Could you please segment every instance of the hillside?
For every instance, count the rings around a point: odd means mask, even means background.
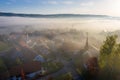
[[[42,18],[72,18],[70,17],[74,18],[72,17],[79,18],[77,17],[82,18],[90,17],[93,18],[109,18],[109,16],[105,15],[101,15],[87,14],[46,14],[48,15],[42,14],[30,14],[16,13],[12,13],[0,12],[0,16],[7,16],[11,17],[15,16],[20,17],[29,17]]]

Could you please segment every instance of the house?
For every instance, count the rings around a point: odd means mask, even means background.
[[[45,59],[42,57],[44,56],[38,55],[34,58],[34,61],[45,62]]]
[[[41,63],[37,61],[33,61],[19,65],[11,67],[8,71],[9,72],[9,76],[8,80],[22,80],[22,76],[24,75],[24,78],[28,80],[34,79],[36,76],[36,75],[42,75],[43,68],[41,67]],[[1,74],[4,76],[7,74],[5,73]],[[40,78],[42,76],[38,77]],[[44,70],[44,72],[45,72],[45,71]],[[2,78],[1,77],[1,79],[2,79]]]
[[[85,75],[84,73],[85,77],[85,80],[97,80],[97,79],[99,72],[98,60],[97,57],[92,57],[88,59],[85,65],[86,70],[85,68]]]

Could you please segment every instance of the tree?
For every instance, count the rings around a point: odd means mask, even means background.
[[[101,46],[100,51],[100,58],[99,59],[100,67],[105,67],[106,64],[107,66],[108,62],[106,62],[110,59],[107,59],[111,57],[110,56],[115,49],[116,43],[117,35],[113,35],[111,36],[107,36],[105,42],[104,40],[104,44]]]
[[[20,64],[21,66],[22,62],[19,57],[18,59],[17,57],[16,62],[19,66]]]
[[[4,63],[3,59],[1,57],[0,60],[0,71],[1,73],[7,71],[7,68],[5,64]]]
[[[68,74],[67,72],[64,76],[63,74],[63,80],[73,80],[73,77],[69,71]]]
[[[100,50],[100,54],[103,55],[107,55],[111,54],[113,49],[116,44],[117,35],[111,35],[113,36],[108,36],[106,37],[106,41],[104,41],[104,43]]]
[[[115,35],[111,35],[113,36],[107,36],[106,41],[105,39],[104,43],[100,49],[100,51],[99,64],[101,71],[100,76],[100,80],[107,80],[105,79],[110,80],[114,80],[115,79],[116,80],[117,75],[120,75],[120,61],[119,63],[120,59],[120,44],[117,44],[116,42],[117,36]]]

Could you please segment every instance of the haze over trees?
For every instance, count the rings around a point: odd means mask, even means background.
[[[120,76],[120,61],[119,63],[120,59],[120,43],[117,43],[116,39],[117,41],[117,36],[115,35],[110,35],[112,36],[107,36],[105,41],[104,42],[104,43],[101,48],[100,51],[99,63],[100,69],[100,78],[99,76],[100,80],[107,80],[105,79],[112,80],[119,80],[120,79],[119,74]]]

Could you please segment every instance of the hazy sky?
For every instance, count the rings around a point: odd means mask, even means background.
[[[24,13],[28,13],[45,14],[51,14],[62,13],[66,13],[83,14],[103,14],[107,15],[120,16],[120,0],[0,0],[0,11],[5,12],[9,12]]]

